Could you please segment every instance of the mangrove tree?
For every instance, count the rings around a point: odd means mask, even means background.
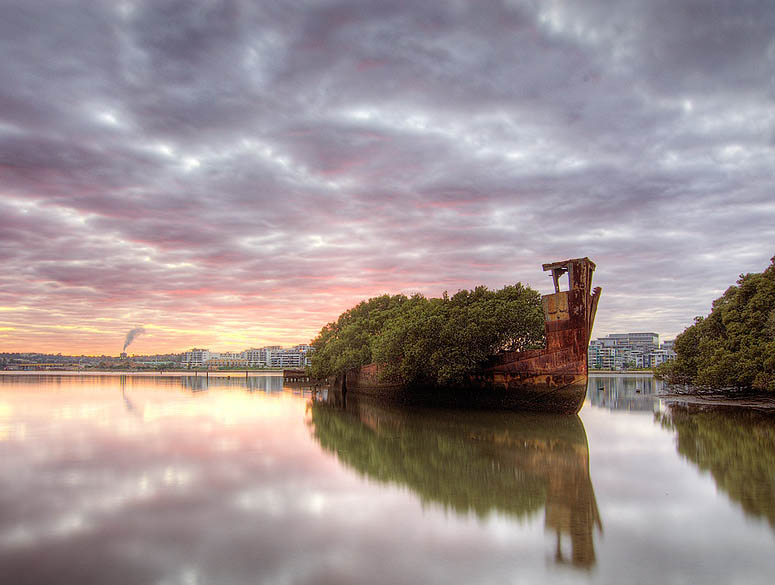
[[[662,365],[656,373],[672,383],[685,383],[697,386],[716,388],[734,388],[775,391],[775,256],[765,272],[740,275],[736,284],[728,288],[724,294],[713,302],[710,314],[706,317],[697,317],[694,324],[677,337],[675,342],[676,360]]]
[[[327,324],[312,343],[315,350],[311,358],[311,375],[320,378],[341,374],[349,369],[375,362],[383,365],[382,376],[403,383],[417,382],[442,385],[461,384],[492,355],[498,352],[542,347],[544,343],[544,323],[540,293],[518,283],[498,290],[480,286],[471,291],[462,290],[451,296],[446,293],[440,298],[427,298],[422,295],[384,295],[364,301],[345,312],[334,322]]]

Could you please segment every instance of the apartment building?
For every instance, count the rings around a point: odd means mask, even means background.
[[[209,361],[211,354],[208,349],[194,348],[184,353],[181,362],[183,366],[188,368],[201,367],[205,365]]]
[[[660,348],[658,334],[651,332],[635,332],[633,333],[613,334],[591,341],[588,350],[588,367],[596,369],[619,370],[629,368],[652,368],[676,357],[672,347],[673,341],[665,341]]]
[[[193,348],[185,353],[182,358],[182,365],[187,368],[206,367],[253,367],[276,368],[302,368],[309,365],[309,358],[312,348],[309,344],[300,344],[290,348],[283,348],[279,346],[267,346],[260,348],[251,348],[238,353],[232,352],[211,352],[206,349]]]

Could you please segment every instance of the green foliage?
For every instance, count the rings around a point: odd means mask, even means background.
[[[382,295],[362,302],[339,316],[338,321],[325,325],[312,343],[314,350],[311,357],[311,375],[316,378],[323,378],[372,362],[370,342],[372,336],[379,334],[387,322],[401,311],[403,306],[411,301],[404,295]]]
[[[360,403],[354,411],[346,411],[313,401],[308,410],[310,429],[314,437],[326,451],[336,454],[338,459],[364,476],[382,483],[406,486],[426,503],[438,504],[459,514],[474,513],[483,519],[494,511],[525,519],[548,503],[572,508],[578,522],[598,516],[588,469],[588,449],[585,431],[578,417],[537,415],[518,413],[454,412],[439,416],[439,411],[406,411]],[[547,485],[554,486],[547,503]]]
[[[401,295],[376,297],[360,303],[340,316],[336,322],[327,324],[312,343],[315,351],[312,355],[311,375],[320,378],[343,373],[349,369],[376,362],[384,366],[383,377],[405,383],[422,382],[446,385],[461,384],[494,353],[540,347],[544,344],[544,321],[539,292],[518,283],[496,291],[480,286],[471,291],[462,290],[454,295],[428,299],[418,294],[408,297]]]
[[[675,344],[677,359],[660,367],[657,373],[671,382],[718,388],[744,388],[775,391],[775,257],[769,267],[762,273],[740,275],[736,286],[732,286],[719,298],[714,301],[711,313],[705,318],[697,317],[694,324],[677,337]]]

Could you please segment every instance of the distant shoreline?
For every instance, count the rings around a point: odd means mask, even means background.
[[[626,374],[627,375],[631,375],[653,376],[654,372],[650,370],[589,370],[587,374],[592,375],[613,376]]]
[[[129,371],[104,369],[98,370],[57,370],[53,369],[31,370],[0,370],[0,375],[32,375],[49,374],[72,375],[89,375],[93,374],[106,375],[123,375],[146,376],[172,375],[191,376],[207,375],[216,376],[244,376],[247,370],[248,376],[273,375],[281,375],[284,370],[283,368],[273,368],[258,370],[245,369],[229,370],[197,370],[175,369],[133,370]],[[654,376],[653,371],[635,370],[590,370],[588,375],[607,376],[627,375],[632,376]]]
[[[113,370],[0,370],[0,375],[109,375],[154,376],[225,376],[244,377],[247,372],[248,377],[255,376],[271,375],[275,376],[282,375],[284,369],[246,370],[183,370],[179,369],[163,370],[135,370],[131,371]]]

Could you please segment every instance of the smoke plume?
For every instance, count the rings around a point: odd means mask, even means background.
[[[131,344],[136,337],[147,332],[143,327],[137,327],[132,329],[127,333],[122,351],[125,351],[127,347]]]

